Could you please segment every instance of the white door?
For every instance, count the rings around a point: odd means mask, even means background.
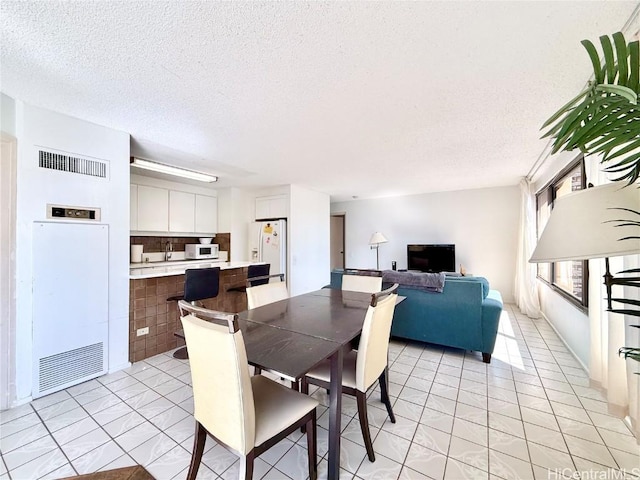
[[[345,266],[345,260],[344,251],[345,247],[344,242],[344,229],[345,215],[332,215],[330,219],[330,269],[343,269]]]

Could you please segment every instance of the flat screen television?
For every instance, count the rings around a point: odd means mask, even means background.
[[[407,245],[407,256],[408,260],[407,264],[409,270],[418,270],[424,272],[455,272],[456,265],[455,258],[455,244],[425,244],[423,245]]]

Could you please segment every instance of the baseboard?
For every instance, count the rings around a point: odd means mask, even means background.
[[[128,368],[132,365],[131,362],[127,362],[115,367],[109,368],[108,373],[109,374],[114,373],[121,370]]]
[[[543,311],[540,311],[541,317],[550,326],[567,349],[578,363],[589,377],[589,370],[575,353],[552,323],[548,319]]]

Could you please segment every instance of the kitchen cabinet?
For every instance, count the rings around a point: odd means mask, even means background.
[[[217,232],[217,198],[203,195],[195,194],[195,233],[213,233]]]
[[[191,193],[169,190],[169,232],[195,232],[195,195]]]
[[[284,218],[288,218],[288,199],[286,195],[273,195],[275,196],[255,197],[255,219],[258,220],[265,219]]]
[[[138,185],[137,188],[137,231],[162,232],[168,232],[169,228],[169,190],[162,188],[154,187],[143,185]]]
[[[217,198],[213,196],[192,193],[158,187],[131,184],[130,189],[130,228],[132,232],[156,232],[170,234],[205,234],[209,235],[217,233]]]
[[[134,231],[138,230],[138,186],[131,184],[130,187],[130,230]]]

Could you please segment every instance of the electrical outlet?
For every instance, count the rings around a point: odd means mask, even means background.
[[[149,332],[149,327],[145,327],[137,330],[137,336],[147,335]]]

